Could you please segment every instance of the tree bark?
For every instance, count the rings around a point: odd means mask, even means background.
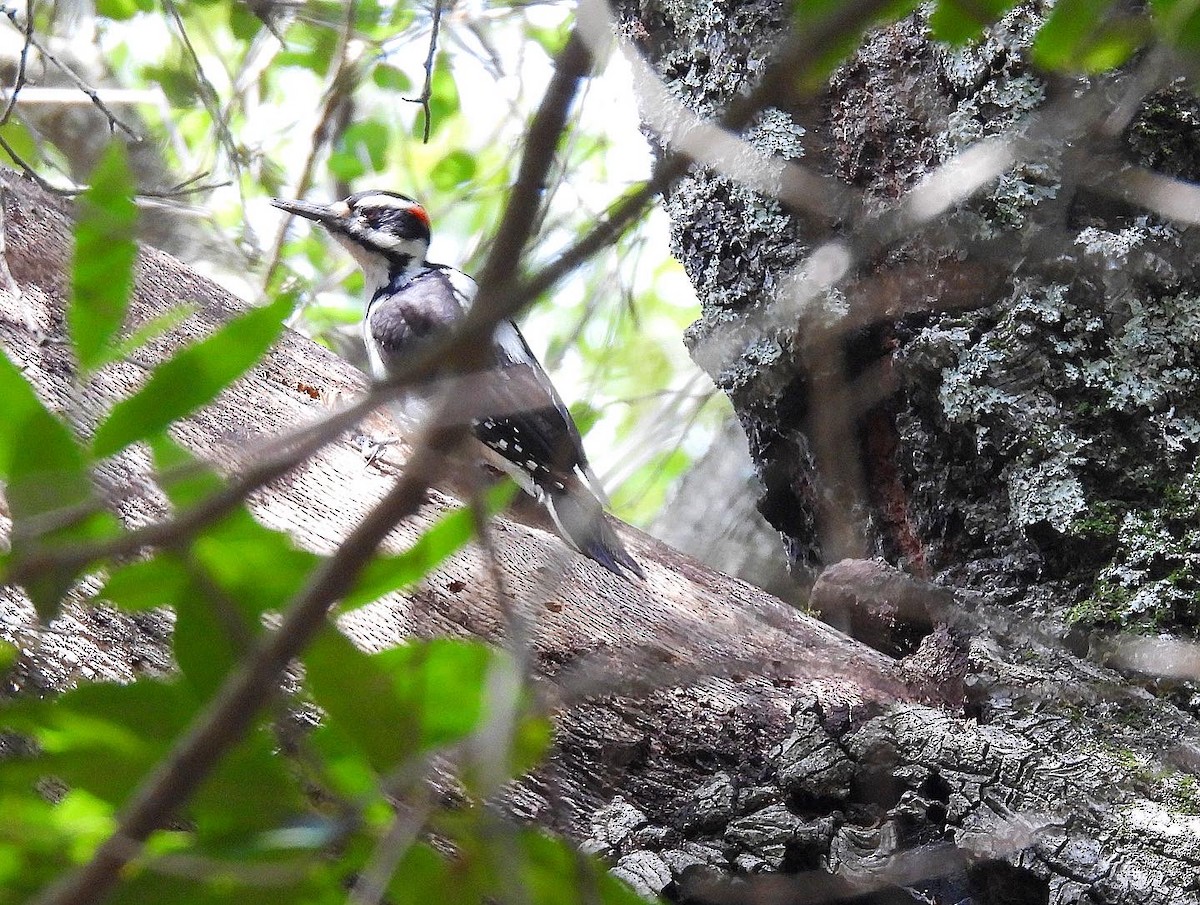
[[[879,653],[630,529],[622,536],[649,574],[646,584],[621,581],[567,550],[547,532],[500,518],[493,533],[506,599],[530,618],[540,687],[560,705],[556,751],[547,767],[509,791],[510,810],[567,832],[612,860],[640,888],[701,902],[760,895],[806,901],[869,894],[893,902],[915,890],[949,901],[1193,902],[1200,857],[1191,776],[1200,736],[1191,717],[1124,681],[1120,675],[1045,643],[980,596],[950,596],[874,564],[852,561],[827,578],[814,599],[872,626],[890,653]],[[5,174],[8,265],[16,282],[0,295],[0,334],[9,355],[26,369],[42,396],[86,434],[100,412],[135,386],[154,362],[236,311],[237,302],[166,255],[147,249],[140,258],[133,318],[138,324],[180,301],[198,308],[179,330],[77,388],[63,339],[64,267],[69,246],[69,220],[57,204],[19,178]],[[315,345],[290,333],[263,365],[176,433],[188,447],[227,470],[236,468],[250,450],[362,389],[362,375]],[[44,628],[12,588],[0,600],[0,626],[22,649],[15,690],[55,689],[82,678],[126,680],[169,668],[167,615],[134,618],[97,606],[86,580],[64,618]],[[691,200],[698,215],[728,222],[731,202],[745,212],[744,269],[730,287],[718,253],[730,239],[719,227],[689,230],[696,247],[680,254],[702,286],[707,313],[731,318],[800,253],[801,226],[765,201],[700,173],[684,182],[671,198],[675,216]],[[456,633],[501,640],[507,623],[480,549],[471,548],[434,573],[411,595],[382,601],[340,620],[344,631],[369,650],[417,635]],[[393,479],[386,463],[366,466],[350,438],[343,438],[250,501],[257,516],[312,549],[328,551]],[[783,8],[759,2],[728,11],[720,29],[674,13],[670,25],[709,55],[708,71],[730,80],[709,101],[740,85],[749,43],[783,22]],[[104,465],[96,480],[128,525],[164,515],[141,454],[133,450]],[[770,398],[761,403],[753,445],[761,463],[799,460],[803,442],[793,434],[766,442]],[[802,562],[804,515],[793,498],[773,511]],[[397,529],[396,544],[408,544],[453,500],[435,491],[422,517]],[[668,30],[665,10],[646,7],[643,21],[660,42]],[[796,131],[777,119],[758,132],[775,143]],[[923,48],[919,27],[907,22],[899,37]],[[897,159],[897,185],[918,171]],[[768,495],[779,492],[781,472],[765,475]],[[770,442],[787,453],[778,460],[761,455]],[[707,284],[696,267],[717,264]],[[896,611],[880,621],[884,602]]]
[[[830,227],[711,170],[696,170],[669,191],[674,249],[697,288],[703,312],[686,337],[694,356],[732,400],[764,488],[758,508],[784,538],[784,553],[796,575],[817,580],[812,603],[836,624],[918,668],[946,694],[962,679],[964,710],[979,726],[931,722],[907,732],[885,715],[890,737],[878,776],[911,776],[875,798],[856,785],[849,799],[882,808],[871,855],[949,839],[974,867],[936,895],[998,902],[1002,886],[1014,891],[1012,901],[1195,901],[1196,803],[1197,673],[1168,662],[1166,643],[1147,672],[1108,672],[1102,664],[1146,666],[1112,630],[1130,627],[1194,638],[1200,599],[1197,534],[1200,360],[1196,339],[1198,233],[1096,190],[1096,170],[1140,165],[1191,181],[1200,177],[1196,99],[1171,82],[1143,98],[1136,86],[1152,69],[1073,83],[1044,79],[1027,62],[1044,7],[1025,3],[988,31],[979,44],[955,50],[934,43],[920,14],[875,31],[816,96],[767,109],[746,135],[751,146],[862,191],[866,213],[883,211],[944,162],[981,139],[1010,131],[1020,162],[945,217],[859,261],[822,311],[847,314],[832,330],[819,316],[780,315],[810,252],[829,239],[860,240],[849,223]],[[792,16],[787,4],[630,0],[617,5],[623,31],[685,107],[708,117],[748,87]],[[987,863],[972,824],[991,808],[975,781],[1003,776],[1004,805],[1027,826]],[[950,798],[963,793],[978,804],[934,820],[920,783],[933,777]],[[879,557],[950,591],[906,583],[879,565],[853,562],[826,569],[845,555]],[[812,813],[791,799],[776,835],[791,852],[796,821]],[[853,876],[833,844],[810,862]],[[992,733],[1008,765],[976,757]],[[1131,850],[1147,843],[1167,856],[1152,868]],[[842,740],[863,769],[862,729]],[[1051,789],[1064,768],[1085,795]],[[1113,756],[1143,765],[1124,777],[1110,771]],[[923,818],[910,825],[905,803],[920,799]],[[1000,808],[983,821],[1001,836]],[[954,594],[955,608],[935,603],[944,592]],[[771,868],[799,866],[784,855]],[[1168,838],[1189,840],[1170,853]]]

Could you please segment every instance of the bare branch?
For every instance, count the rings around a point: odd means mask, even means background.
[[[140,142],[143,138],[120,119],[109,109],[96,91],[70,67],[61,61],[33,36],[32,21],[32,4],[27,16],[26,26],[22,28],[17,21],[17,11],[5,4],[0,10],[8,19],[12,25],[24,34],[27,45],[22,51],[21,62],[23,70],[28,44],[32,44],[43,57],[68,76],[78,89],[83,92],[106,118],[111,131],[120,130],[135,142]],[[12,105],[16,101],[13,97],[2,121],[7,121]]]
[[[442,0],[434,0],[427,57],[424,63],[425,78],[421,94],[417,98],[408,100],[421,106],[424,116],[423,143],[428,144],[431,133],[431,111],[429,102],[432,95],[432,82],[442,10]]]
[[[0,118],[0,126],[7,124],[15,107],[19,95],[26,81],[28,53],[32,45],[33,37],[33,27],[35,19],[36,0],[30,0],[27,11],[24,32],[24,42],[18,58],[18,70],[4,111]],[[10,13],[10,21],[15,22]]]

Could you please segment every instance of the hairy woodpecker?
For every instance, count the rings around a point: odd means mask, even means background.
[[[483,444],[482,457],[512,475],[524,489],[545,506],[561,534],[575,549],[617,574],[645,575],[626,550],[605,517],[598,483],[587,462],[577,425],[513,320],[498,323],[492,337],[489,368],[469,409],[472,433]],[[431,237],[430,219],[422,206],[408,196],[388,191],[364,191],[330,205],[274,199],[275,207],[319,223],[352,255],[365,273],[367,306],[362,329],[373,376],[382,380],[393,374],[405,355],[447,330],[466,311],[478,289],[472,279],[459,270],[425,260]]]

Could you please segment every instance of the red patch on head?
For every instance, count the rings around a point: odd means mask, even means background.
[[[410,213],[422,221],[423,221],[426,227],[431,227],[430,219],[428,214],[422,206],[414,203],[409,209]]]

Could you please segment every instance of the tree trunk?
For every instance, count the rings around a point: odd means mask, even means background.
[[[989,824],[1006,811],[1026,828],[994,853],[1007,863],[963,872],[975,900],[993,901],[1005,885],[1023,901],[1197,901],[1194,853],[1173,869],[1140,861],[1129,848],[1184,837],[1196,849],[1197,691],[1191,651],[1168,642],[1156,648],[1109,635],[1128,627],[1194,637],[1200,605],[1200,481],[1196,458],[1200,433],[1200,320],[1197,307],[1200,234],[1098,191],[1100,162],[1116,173],[1135,163],[1188,181],[1200,178],[1199,103],[1173,82],[1143,97],[1136,78],[1117,76],[1080,83],[1046,82],[1027,62],[1043,8],[1026,3],[988,31],[980,45],[953,50],[929,40],[926,20],[918,15],[873,33],[816,97],[767,109],[747,135],[752,146],[861,191],[867,213],[882,212],[940,165],[981,139],[1011,131],[1019,163],[947,214],[859,261],[823,311],[847,312],[832,328],[820,317],[782,314],[809,252],[839,234],[850,248],[864,219],[836,231],[712,170],[699,170],[674,185],[667,200],[675,251],[697,287],[703,312],[686,337],[694,356],[733,401],[764,488],[758,508],[781,535],[794,574],[819,577],[812,602],[831,620],[881,650],[922,663],[932,678],[959,663],[971,729],[940,722],[901,729],[893,714],[879,719],[891,734],[876,779],[888,776],[887,792],[852,784],[851,801],[872,806],[880,822],[865,843],[874,853],[949,840],[978,860],[976,820],[990,809],[976,793],[1020,764]],[[679,101],[698,114],[711,115],[748,87],[791,16],[787,4],[630,0],[618,5],[623,30]],[[846,556],[876,556],[956,593],[956,610],[914,602],[912,588],[876,562],[820,570]],[[979,804],[939,814],[921,781],[940,787],[944,804],[962,793]],[[834,844],[802,865],[855,873]],[[1014,761],[982,763],[977,755],[992,732]],[[1053,785],[1063,769],[1090,791],[1078,799]],[[860,769],[870,757],[858,729],[845,741]],[[779,817],[785,826],[813,814],[793,799]],[[1123,778],[1109,772],[1113,757],[1141,765]],[[1107,672],[1104,661],[1170,679]]]

